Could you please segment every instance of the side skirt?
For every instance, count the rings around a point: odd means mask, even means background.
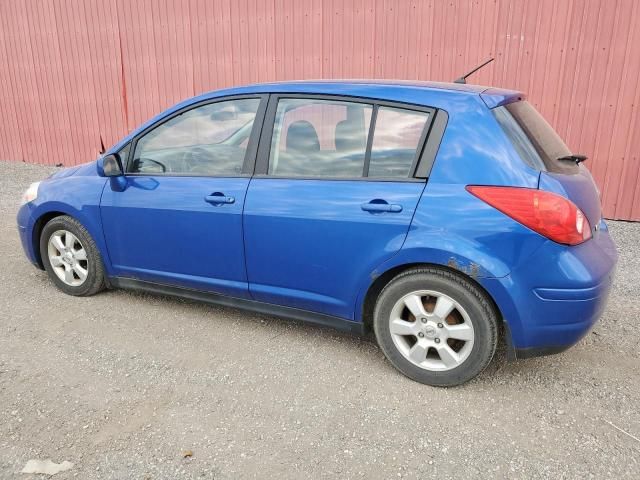
[[[277,316],[301,321],[317,325],[330,327],[342,331],[358,335],[364,335],[364,323],[351,321],[337,317],[295,308],[282,306],[227,296],[214,293],[172,286],[134,279],[121,277],[110,277],[109,282],[111,287],[144,292],[152,294],[172,296],[213,304],[237,308],[259,313]]]

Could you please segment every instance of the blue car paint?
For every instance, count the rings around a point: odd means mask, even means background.
[[[487,88],[479,94],[480,97],[488,108],[491,109],[517,101],[525,99],[526,97],[523,93],[515,91],[497,88]]]
[[[563,348],[574,344],[592,327],[604,309],[612,282],[613,268],[617,260],[617,252],[603,220],[592,239],[579,245],[569,248],[547,240],[541,248],[505,277],[494,279],[480,279],[480,283],[489,293],[498,305],[509,327],[513,344],[520,350],[542,348]]]
[[[520,351],[571,346],[588,330],[604,308],[617,255],[604,221],[600,221],[600,208],[593,181],[583,166],[579,175],[560,175],[536,171],[521,161],[489,109],[523,98],[522,93],[474,86],[420,82],[351,81],[347,82],[298,82],[256,85],[217,91],[189,99],[155,117],[112,147],[107,153],[116,152],[142,130],[179,109],[199,101],[231,95],[267,93],[313,93],[361,97],[422,105],[446,110],[449,120],[427,185],[420,182],[390,182],[399,190],[384,192],[387,197],[404,193],[402,214],[387,213],[375,216],[354,207],[369,199],[383,196],[368,190],[376,181],[323,181],[283,180],[255,177],[249,181],[242,220],[246,266],[245,277],[232,259],[230,284],[210,278],[207,266],[191,264],[181,272],[170,273],[153,251],[136,250],[140,256],[127,256],[128,241],[112,239],[112,230],[122,228],[121,221],[133,229],[128,236],[142,235],[146,213],[187,228],[180,215],[192,220],[206,214],[206,204],[196,204],[199,191],[185,211],[173,213],[170,198],[129,209],[126,221],[117,209],[119,195],[98,172],[99,161],[66,171],[41,183],[38,198],[20,209],[18,222],[25,251],[32,262],[38,263],[33,239],[35,222],[43,213],[59,211],[75,217],[88,228],[103,255],[108,276],[131,275],[191,287],[303,308],[362,322],[363,303],[370,285],[378,276],[403,265],[422,263],[441,265],[460,270],[480,284],[494,300],[509,328],[511,344]],[[599,225],[592,239],[572,248],[549,241],[469,194],[463,187],[470,184],[516,186],[549,190],[571,199],[586,213],[592,227]],[[138,262],[138,270],[125,271],[108,254]],[[174,246],[185,228],[173,230],[161,224],[162,233]],[[236,239],[238,210],[220,215],[234,218],[231,236]],[[214,190],[214,179],[198,178],[204,191]],[[155,178],[161,188],[184,178]],[[133,187],[131,193],[141,203],[147,189]],[[103,186],[104,190],[103,226],[99,212]],[[352,236],[343,244],[337,240],[347,232]],[[196,245],[200,249],[207,243],[197,238]],[[242,190],[244,179],[240,183],[231,188]],[[283,231],[292,236],[283,242]]]
[[[425,186],[425,181],[406,182],[254,178],[248,191],[244,215],[245,248],[247,253],[247,267],[252,297],[257,300],[325,313],[347,319],[354,319],[354,308],[360,285],[376,267],[399,251],[405,239],[416,206]],[[372,213],[361,209],[363,204],[383,199],[389,203],[402,206],[402,211],[394,213]]]
[[[109,185],[104,189],[101,206],[102,223],[113,271],[116,276],[129,277],[161,283],[174,283],[179,286],[224,294],[241,298],[249,298],[244,255],[242,227],[242,211],[249,178],[174,177],[152,176],[127,176],[127,188],[123,191],[114,191]],[[218,193],[233,197],[233,204],[213,205],[205,200],[205,196]]]
[[[107,183],[107,179],[96,174],[96,167],[95,163],[89,167],[91,174],[83,175],[86,171],[74,168],[74,172],[70,176],[64,170],[44,181],[39,186],[37,199],[22,206],[19,211],[17,219],[24,249],[29,260],[36,265],[40,266],[39,243],[34,231],[38,219],[47,214],[57,212],[71,216],[80,222],[87,230],[95,241],[105,261],[105,269],[108,275],[114,275],[107,253],[100,216],[100,199],[103,187]]]

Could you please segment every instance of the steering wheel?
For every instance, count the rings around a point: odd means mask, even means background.
[[[160,170],[160,172],[165,173],[166,171],[166,166],[162,163],[158,161],[148,158],[140,158],[135,161],[138,163],[138,171],[141,173],[158,173],[158,171],[154,171],[154,169],[148,170],[148,166],[153,165],[157,166]]]

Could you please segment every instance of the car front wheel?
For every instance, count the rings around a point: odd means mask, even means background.
[[[489,364],[495,352],[497,343],[497,315],[486,295],[473,283],[457,273],[437,268],[426,267],[405,272],[393,279],[381,292],[374,311],[374,329],[378,343],[388,359],[399,371],[415,381],[434,386],[455,386],[474,378]]]
[[[104,288],[104,268],[100,254],[90,234],[78,221],[69,216],[60,216],[52,219],[44,226],[40,239],[40,251],[43,264],[50,278],[58,288],[69,295],[80,296],[88,296],[96,293]]]

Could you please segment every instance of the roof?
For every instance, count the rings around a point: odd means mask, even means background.
[[[430,89],[437,89],[461,92],[466,92],[478,94],[488,87],[470,84],[461,84],[449,82],[442,82],[411,80],[387,79],[313,79],[311,80],[300,80],[281,82],[272,82],[262,83],[251,85],[256,87],[263,86],[274,88],[287,88],[290,86],[311,85],[317,84],[322,85],[369,85],[393,87],[408,87]]]
[[[480,96],[487,106],[491,108],[516,100],[524,98],[524,94],[514,90],[500,89],[478,85],[447,82],[437,82],[410,80],[367,79],[339,79],[329,80],[321,79],[319,80],[304,80],[281,82],[262,83],[208,92],[187,102],[227,95],[258,93],[287,93],[320,94],[365,97],[383,100],[420,104],[446,109],[446,103],[462,96],[476,97]]]

